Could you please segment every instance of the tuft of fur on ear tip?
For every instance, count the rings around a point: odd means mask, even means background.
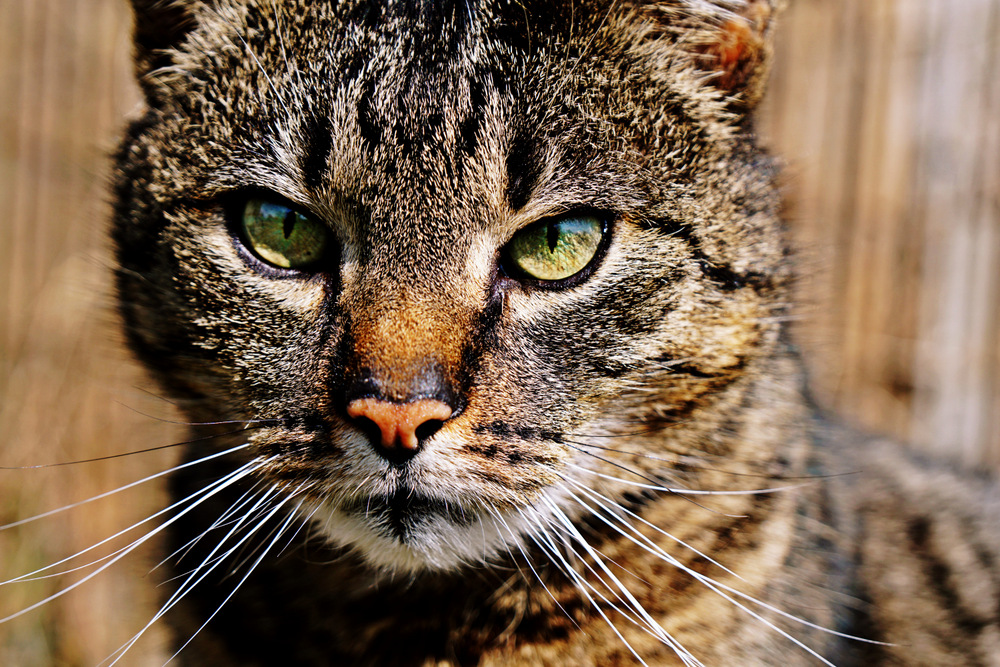
[[[779,8],[779,0],[744,0],[740,2],[725,3],[728,11],[720,15],[715,25],[708,31],[707,36],[695,49],[699,68],[709,73],[711,84],[731,96],[736,107],[753,108],[763,95],[772,55],[772,37],[775,16]]]

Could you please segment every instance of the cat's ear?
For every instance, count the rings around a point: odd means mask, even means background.
[[[200,3],[196,0],[130,0],[134,16],[134,28],[133,32],[134,48],[135,74],[147,97],[152,101],[157,97],[158,87],[148,74],[175,65],[175,50],[196,26],[195,5]]]
[[[700,74],[700,79],[726,96],[734,110],[748,110],[753,108],[762,96],[771,62],[775,17],[784,0],[675,0],[648,2],[643,0],[639,6],[637,27],[642,35],[646,54],[654,58],[665,57],[670,67],[679,51]]]
[[[738,106],[749,108],[754,107],[763,94],[772,56],[774,19],[778,3],[774,0],[747,0],[743,2],[733,3],[728,15],[723,14],[714,25],[709,26],[706,43],[699,46],[696,52],[699,67],[709,72],[711,84],[732,96]]]

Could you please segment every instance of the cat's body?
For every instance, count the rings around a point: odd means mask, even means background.
[[[198,426],[172,487],[181,517],[170,523],[169,551],[181,552],[169,615],[185,665],[560,665],[671,664],[811,664],[994,664],[998,659],[998,534],[989,524],[993,492],[914,463],[892,446],[829,430],[807,400],[799,360],[784,330],[790,276],[774,165],[753,137],[752,113],[766,74],[773,7],[771,2],[555,3],[216,2],[136,3],[138,60],[149,109],[133,124],[119,155],[115,230],[122,309],[131,345]]]

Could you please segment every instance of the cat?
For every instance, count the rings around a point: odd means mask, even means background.
[[[137,73],[147,105],[128,130],[118,153],[113,227],[121,314],[130,347],[193,424],[183,463],[171,475],[172,508],[161,518],[171,587],[159,614],[174,629],[176,663],[190,665],[984,665],[1000,663],[997,491],[990,480],[963,476],[836,425],[813,404],[787,324],[794,259],[785,237],[779,168],[754,136],[754,114],[764,90],[778,8],[775,0],[545,1],[134,0]],[[111,660],[129,663],[128,643]]]

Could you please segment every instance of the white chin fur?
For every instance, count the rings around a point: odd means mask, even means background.
[[[516,552],[519,539],[512,536],[504,524],[490,516],[478,516],[467,525],[457,525],[444,516],[436,514],[425,517],[402,538],[392,535],[390,531],[380,526],[378,517],[367,517],[348,513],[323,502],[319,507],[301,508],[300,513],[312,516],[312,524],[334,545],[350,548],[372,566],[389,574],[413,574],[429,571],[448,571],[464,566],[482,565],[509,548]],[[504,517],[516,536],[520,533],[515,521]]]

